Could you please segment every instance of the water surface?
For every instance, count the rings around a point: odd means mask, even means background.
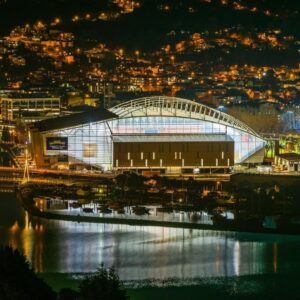
[[[223,277],[291,272],[297,272],[300,268],[299,252],[300,246],[300,237],[273,235],[211,231],[154,227],[147,227],[107,224],[95,224],[50,220],[38,220],[29,216],[20,206],[18,202],[12,194],[1,194],[0,201],[0,243],[9,244],[23,251],[37,272],[52,273],[76,273],[93,272],[102,263],[108,266],[114,265],[119,273],[120,277],[125,280],[163,279],[174,278],[182,279]]]

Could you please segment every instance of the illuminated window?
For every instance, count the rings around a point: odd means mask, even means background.
[[[227,165],[230,166],[230,159],[228,157],[227,161]]]
[[[202,168],[204,165],[204,161],[205,160],[201,159],[201,164]]]
[[[216,166],[218,166],[218,158],[216,158]]]
[[[155,160],[155,152],[153,152],[152,155],[152,159]]]
[[[145,159],[145,166],[148,167],[148,159]]]
[[[182,167],[184,167],[184,159],[182,159]]]
[[[177,158],[177,152],[175,152],[175,161]]]
[[[224,151],[222,151],[221,156],[223,160],[224,158]]]
[[[144,158],[144,154],[145,153],[141,152],[141,160],[145,159]]]
[[[133,167],[133,160],[131,158],[130,162],[130,166]]]
[[[118,167],[118,163],[119,163],[117,159],[116,161],[116,167]]]
[[[93,158],[97,156],[97,144],[83,144],[83,157],[86,158]]]
[[[130,152],[128,152],[127,155],[128,160],[130,160]]]
[[[179,159],[181,159],[181,152],[179,152]]]
[[[160,159],[160,167],[162,167],[163,163],[163,161],[164,160]]]

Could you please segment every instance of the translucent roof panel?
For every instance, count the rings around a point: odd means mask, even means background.
[[[154,135],[148,134],[150,135],[115,135],[111,138],[113,138],[113,142],[124,143],[137,143],[150,142],[154,143],[155,142],[159,143],[166,142],[234,142],[230,136],[222,134],[213,134],[197,135],[193,135],[188,134],[184,135]]]

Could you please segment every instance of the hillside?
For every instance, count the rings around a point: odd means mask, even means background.
[[[157,49],[166,42],[167,37],[169,32],[181,33],[185,31],[190,33],[207,31],[211,32],[226,28],[238,27],[246,32],[250,32],[256,29],[262,31],[275,28],[280,30],[285,34],[299,35],[298,29],[300,25],[299,10],[299,1],[293,0],[279,0],[275,1],[269,0],[239,0],[240,6],[236,6],[237,1],[225,0],[142,0],[140,7],[127,14],[123,14],[120,7],[108,0],[53,0],[49,1],[39,0],[9,0],[0,8],[0,34],[5,35],[15,26],[39,21],[50,23],[57,17],[62,21],[56,28],[75,33],[76,38],[83,43],[93,41],[97,42],[102,41],[113,47],[121,46],[130,49]],[[118,16],[107,20],[99,19],[99,15],[104,12]],[[80,19],[76,22],[72,21],[75,15]]]

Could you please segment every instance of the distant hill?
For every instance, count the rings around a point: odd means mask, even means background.
[[[23,24],[27,22],[31,23],[41,21],[49,22],[58,17],[62,19],[61,29],[71,31],[82,41],[89,40],[103,41],[113,46],[124,46],[128,48],[157,48],[162,44],[168,32],[173,31],[177,32],[182,31],[196,32],[217,30],[221,28],[240,26],[249,32],[256,28],[263,30],[274,28],[280,28],[287,34],[299,35],[300,21],[299,12],[300,0],[228,0],[226,5],[220,4],[221,0],[202,1],[198,0],[140,0],[142,5],[132,13],[123,15],[115,20],[108,22],[96,19],[101,11],[118,10],[116,6],[112,5],[109,0],[8,0],[0,8],[0,34],[7,34],[14,26]],[[74,15],[84,16],[86,14],[91,14],[92,18],[96,18],[95,22],[86,21],[70,22]],[[258,12],[254,13],[248,10],[239,10],[233,9],[234,1],[251,8],[257,6]],[[166,6],[170,6],[168,10],[161,9]],[[266,15],[264,11],[270,11],[270,15]]]
[[[27,22],[35,22],[40,20],[45,21],[50,21],[58,17],[65,19],[70,19],[75,14],[83,14],[93,12],[97,12],[104,9],[107,9],[108,5],[108,0],[35,0],[7,0],[7,2],[2,5],[0,11],[0,26],[2,33],[17,25],[23,24]]]

